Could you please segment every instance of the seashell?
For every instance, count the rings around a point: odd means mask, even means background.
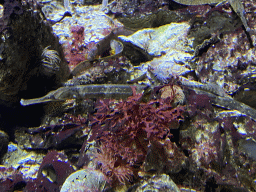
[[[48,47],[45,47],[43,51],[41,57],[42,55],[42,64],[45,69],[46,70],[53,73],[55,71],[59,70],[59,64],[61,60],[59,57],[58,52],[54,50],[50,50],[49,47],[51,46],[46,46]]]
[[[185,100],[185,94],[184,94],[182,89],[180,89],[182,88],[176,85],[171,86],[173,87],[169,86],[166,86],[160,89],[161,94],[161,98],[166,99],[168,97],[174,97],[174,103],[176,107],[179,104],[184,104]]]

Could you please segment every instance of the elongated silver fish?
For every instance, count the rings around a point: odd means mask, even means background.
[[[80,98],[84,99],[93,98],[102,98],[125,99],[132,95],[133,93],[132,87],[130,85],[112,84],[103,84],[101,85],[84,85],[61,87],[56,90],[50,92],[46,95],[42,97],[38,98],[30,99],[21,99],[20,103],[24,106],[35,104],[44,103],[49,102],[64,101],[68,99]],[[217,88],[217,86],[209,85],[205,84],[186,81],[183,80],[181,83],[185,86],[194,90],[199,94],[207,94],[211,98],[212,104],[221,107],[229,109],[237,110],[247,115],[256,121],[256,110],[240,102],[233,99],[233,98],[221,91],[220,92],[221,88]],[[136,85],[136,91],[141,92],[148,86],[144,85]]]
[[[188,5],[198,5],[209,4],[213,4],[222,2],[224,0],[172,0],[174,1],[181,4]]]
[[[97,85],[83,85],[73,86],[61,87],[56,90],[50,92],[46,95],[42,97],[38,98],[30,99],[21,99],[20,104],[24,106],[35,104],[50,102],[59,101],[64,101],[68,99],[83,98],[83,99],[94,98],[102,98],[109,99],[107,98],[120,99],[125,99],[129,97],[130,96],[132,96],[133,92],[131,85],[113,84],[101,84]],[[136,88],[137,92],[141,92],[147,86],[143,85],[137,85]]]

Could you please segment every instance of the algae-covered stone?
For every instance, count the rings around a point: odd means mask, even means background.
[[[163,174],[161,175],[152,177],[152,178],[142,183],[136,190],[136,192],[145,192],[149,191],[160,192],[180,192],[179,188],[177,186],[168,175]]]
[[[189,30],[190,26],[187,22],[182,22],[184,23],[173,23],[169,24],[156,28],[148,28],[141,30],[140,30],[129,36],[119,36],[119,40],[120,39],[125,42],[130,42],[135,45],[143,49],[148,53],[155,56],[160,56],[163,54],[170,55],[174,52],[171,50],[183,50],[184,53],[192,50],[187,46],[186,47],[187,40],[186,42],[186,37]],[[186,57],[191,57],[191,55],[186,55]]]
[[[186,64],[189,59],[190,61],[193,57],[192,41],[188,40],[187,36],[190,26],[186,21],[182,23],[173,23],[169,24],[156,28],[149,28],[137,31],[137,32],[129,36],[118,36],[122,41],[132,43],[135,47],[139,47],[150,55],[154,56],[156,57],[152,60],[142,64],[139,68],[143,71],[147,72],[149,71],[155,75],[159,80],[164,80],[173,76],[179,76],[191,71],[190,66]]]
[[[83,169],[73,173],[67,178],[62,187],[60,191],[60,192],[77,191],[75,192],[92,191],[102,191],[104,188],[106,184],[106,179],[102,172],[101,172],[98,170],[87,169]]]

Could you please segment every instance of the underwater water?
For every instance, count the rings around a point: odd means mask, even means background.
[[[33,1],[7,0],[0,3],[1,32],[0,49],[0,191],[86,191],[90,192],[105,191],[173,191],[256,191],[256,145],[255,136],[256,122],[255,72],[256,60],[255,47],[256,43],[255,28],[256,4],[254,0],[231,0],[224,2],[217,0],[175,0],[171,1],[133,0],[100,1],[96,0],[49,0]]]

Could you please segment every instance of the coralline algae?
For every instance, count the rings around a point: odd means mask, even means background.
[[[84,35],[85,33],[84,45],[85,45],[92,41],[97,42],[102,39],[114,29],[120,27],[122,27],[122,24],[116,20],[114,20],[106,15],[101,9],[101,5],[96,5],[98,6],[76,6],[72,12],[72,17],[67,17],[65,18],[60,22],[54,25],[53,26],[53,30],[56,35],[60,38],[60,43],[64,45],[68,44],[69,43],[69,39],[71,39],[71,32],[70,28],[73,26],[82,26],[85,28]],[[53,13],[52,16],[57,13]]]

